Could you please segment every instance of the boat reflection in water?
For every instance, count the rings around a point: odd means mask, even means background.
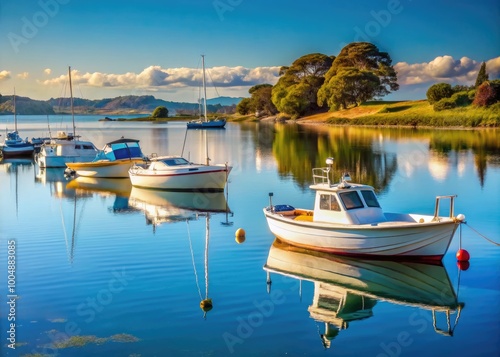
[[[64,174],[64,169],[58,168],[42,168],[36,164],[35,182],[43,185],[44,186],[49,186],[49,190],[51,195],[59,198],[73,198],[76,194],[75,190],[70,188],[66,187],[68,181],[67,180]]]
[[[209,296],[209,270],[208,261],[210,230],[210,219],[213,214],[220,213],[225,213],[226,217],[226,221],[221,223],[225,226],[229,226],[233,223],[228,221],[228,217],[231,212],[228,205],[227,195],[222,192],[187,192],[155,190],[132,187],[129,201],[129,205],[144,212],[146,219],[146,223],[153,226],[153,233],[155,233],[157,226],[163,223],[168,223],[187,222],[189,244],[192,262],[200,299],[200,307],[203,312],[203,317],[206,318],[207,312],[213,308],[212,300]],[[204,275],[205,279],[205,297],[202,296],[198,281],[198,278],[189,228],[189,222],[201,218],[205,219]]]
[[[189,220],[196,220],[201,213],[231,213],[227,202],[227,198],[223,192],[185,192],[157,190],[132,187],[129,201],[129,205],[144,212],[147,224],[153,225],[153,232],[155,227],[163,223],[172,223]]]
[[[308,310],[312,319],[325,323],[325,332],[321,336],[324,347],[329,348],[333,339],[338,335],[340,331],[346,329],[351,321],[365,319],[373,316],[373,308],[378,301],[410,306],[432,311],[433,323],[436,332],[450,336],[454,333],[450,325],[450,313],[456,312],[455,326],[464,304],[459,302],[445,269],[441,264],[428,264],[420,262],[399,262],[384,260],[368,260],[340,257],[326,253],[311,251],[291,246],[276,239],[271,247],[264,269],[268,275],[268,285],[271,284],[271,272],[301,280],[314,282],[314,299]],[[436,324],[436,312],[442,312],[446,314],[448,325],[447,331],[439,329]]]
[[[132,210],[136,210],[129,206],[129,198],[132,187],[130,180],[127,178],[97,178],[80,176],[68,182],[66,186],[67,189],[72,189],[78,192],[95,193],[104,197],[115,195],[115,200],[112,209],[113,212],[123,212]]]

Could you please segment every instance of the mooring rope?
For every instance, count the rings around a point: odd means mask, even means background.
[[[467,226],[480,236],[488,241],[493,244],[497,246],[500,246],[500,243],[494,241],[490,239],[484,235],[482,234],[472,227],[466,222],[463,223],[467,225]]]

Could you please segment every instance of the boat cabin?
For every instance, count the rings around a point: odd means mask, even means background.
[[[348,173],[343,173],[339,184],[331,184],[330,177],[331,165],[333,159],[329,158],[326,163],[330,165],[328,168],[317,168],[313,169],[313,184],[310,188],[316,190],[315,204],[313,218],[313,222],[322,222],[354,225],[367,224],[374,224],[387,221],[385,216],[374,192],[373,187],[361,184],[354,184],[348,183],[351,179]]]
[[[144,156],[139,145],[139,140],[131,139],[126,139],[122,138],[108,143],[105,146],[102,151],[99,152],[94,161],[105,160],[113,161],[117,160],[126,159],[143,158]]]
[[[179,166],[185,166],[190,165],[190,162],[183,158],[178,156],[164,156],[162,157],[158,157],[151,161],[149,168],[151,170],[163,170],[174,169]]]
[[[324,222],[346,224],[375,224],[381,222],[385,222],[386,218],[371,186],[363,185],[359,184],[345,185],[343,183],[331,185],[326,184],[312,185],[311,188],[316,190],[316,194],[313,218],[313,222]]]

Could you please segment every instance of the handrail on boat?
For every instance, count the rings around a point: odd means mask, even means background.
[[[444,195],[440,196],[436,196],[435,210],[434,213],[433,221],[435,221],[439,219],[439,210],[440,200],[443,199],[450,199],[450,207],[449,218],[454,218],[454,200],[457,195]]]
[[[329,176],[330,168],[328,167],[322,167],[320,168],[314,168],[312,169],[313,183],[316,184],[322,184],[326,183],[330,184]]]

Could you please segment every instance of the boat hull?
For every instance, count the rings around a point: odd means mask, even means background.
[[[188,171],[191,169],[184,169],[179,171],[173,170],[158,171],[154,170],[143,169],[139,167],[132,167],[129,171],[129,175],[133,186],[145,188],[161,189],[166,190],[191,191],[223,191],[225,187],[230,168],[225,165],[209,166],[199,165],[196,172]]]
[[[214,120],[212,121],[196,121],[188,122],[187,124],[187,128],[190,129],[221,129],[225,128],[226,120]]]
[[[426,223],[410,222],[404,221],[398,222],[394,221],[374,225],[370,224],[362,225],[349,225],[302,221],[297,221],[285,216],[263,209],[268,225],[272,233],[280,239],[288,243],[299,247],[342,255],[366,257],[384,257],[394,259],[410,259],[441,260],[447,250],[459,223],[449,218],[441,218],[437,221],[432,221],[432,216],[421,216]]]
[[[24,144],[8,145],[4,145],[0,147],[0,151],[2,155],[4,158],[27,157],[33,155],[34,151],[34,146],[31,144],[26,143]]]
[[[66,163],[66,166],[80,176],[100,178],[129,178],[129,169],[136,163],[142,163],[144,159],[133,159],[110,161],[82,162]]]

